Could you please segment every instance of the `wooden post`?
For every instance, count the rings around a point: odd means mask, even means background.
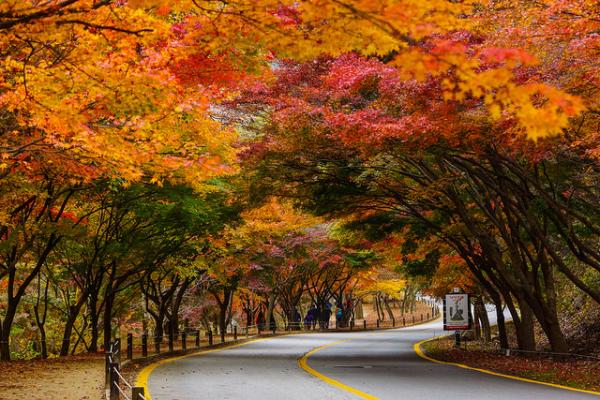
[[[145,399],[145,395],[144,388],[142,387],[132,387],[132,395],[131,399],[134,400],[143,400]]]
[[[181,333],[182,349],[184,351],[188,350],[187,349],[187,334],[185,331]]]
[[[406,326],[406,321],[405,317],[402,318],[403,322],[403,326]]]
[[[428,312],[427,314],[427,320],[431,319],[430,318],[430,314]]]
[[[234,341],[235,339],[237,342],[238,337],[237,326],[236,324],[233,328]]]
[[[142,337],[142,355],[143,357],[147,357],[148,355],[148,347],[147,338],[147,334],[143,334]]]
[[[110,388],[110,369],[111,359],[112,353],[108,350],[105,354],[105,386]]]
[[[195,335],[195,344],[196,348],[200,347],[200,330],[196,330]]]
[[[365,319],[363,319],[363,329],[366,330],[367,328],[367,323]]]
[[[116,338],[114,342],[113,359],[114,362],[120,363],[121,359],[121,342],[120,338]]]
[[[416,316],[412,315],[412,323],[415,324],[415,317]]]
[[[378,318],[377,320],[377,326],[376,324],[377,328],[380,328],[380,322]]]
[[[423,321],[424,320],[423,315],[422,313],[421,315],[421,321]]]
[[[209,329],[208,332],[208,337],[209,345],[212,346],[213,344],[213,334],[211,329]]]
[[[396,325],[395,319],[396,318],[392,319],[392,327],[395,327]]]
[[[118,363],[111,363],[110,366],[110,400],[119,400],[120,395],[119,394],[118,384],[119,384],[118,370],[119,366]]]
[[[131,333],[128,333],[127,336],[127,358],[128,360],[132,360],[133,358],[133,337]]]

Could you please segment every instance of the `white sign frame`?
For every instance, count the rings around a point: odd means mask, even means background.
[[[451,293],[445,295],[444,302],[444,330],[449,330],[453,331],[462,330],[467,330],[471,329],[471,324],[470,295],[465,293]]]

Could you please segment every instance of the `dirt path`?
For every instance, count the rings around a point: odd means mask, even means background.
[[[82,357],[59,359],[28,361],[16,361],[8,363],[0,363],[0,400],[50,400],[99,400],[103,399],[104,377],[104,359],[98,356]]]

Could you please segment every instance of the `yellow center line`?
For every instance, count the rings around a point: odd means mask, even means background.
[[[331,385],[350,393],[351,393],[363,399],[370,400],[378,400],[380,399],[369,394],[347,385],[323,374],[317,371],[308,365],[308,358],[317,352],[332,346],[347,342],[355,339],[348,339],[335,342],[322,346],[316,348],[308,352],[298,360],[298,364],[301,369]]]

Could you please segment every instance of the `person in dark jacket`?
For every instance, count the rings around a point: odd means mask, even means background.
[[[257,323],[256,321],[259,330],[261,330],[261,331],[265,329],[265,319],[263,311],[261,310],[258,315],[257,318]]]
[[[306,315],[304,320],[304,324],[306,329],[314,329],[315,324],[316,322],[317,310],[315,306],[312,306],[308,311]]]
[[[323,313],[323,328],[325,329],[329,329],[329,323],[331,316],[332,312],[331,309],[331,305],[328,303],[326,303],[326,307]]]

